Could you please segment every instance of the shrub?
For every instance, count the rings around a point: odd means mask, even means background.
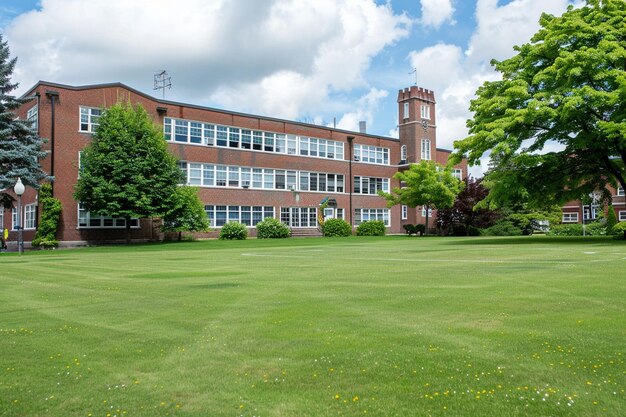
[[[246,240],[248,233],[246,226],[240,223],[236,222],[227,222],[222,228],[219,237],[220,240]]]
[[[322,227],[322,232],[325,237],[343,237],[352,235],[352,228],[350,224],[342,219],[336,218],[332,218],[325,221]]]
[[[56,233],[58,228],[62,207],[60,201],[57,199],[52,197],[52,189],[50,184],[43,184],[39,193],[39,199],[41,206],[41,220],[38,226],[37,232],[35,237],[32,241],[32,246],[44,248],[53,248],[58,246],[58,242],[56,239]]]
[[[485,229],[483,234],[487,236],[520,236],[523,232],[522,228],[517,226],[508,220],[503,220],[488,228]]]
[[[386,228],[384,222],[381,220],[369,220],[371,221],[366,221],[360,224],[357,228],[356,232],[357,236],[384,236],[386,232]]]
[[[564,224],[562,225],[558,225],[552,226],[550,230],[547,234],[549,236],[583,236],[583,224]],[[606,235],[606,226],[599,222],[593,222],[585,225],[585,235],[590,236],[597,236]]]
[[[416,224],[415,227],[416,233],[422,235],[424,235],[426,230],[426,228],[424,224]]]
[[[612,230],[615,235],[620,235],[618,234],[623,233],[623,235],[621,235],[621,238],[626,239],[626,222],[618,222],[612,229]]]
[[[477,227],[473,226],[469,226],[467,230],[467,235],[470,236],[479,236],[482,234],[480,229]]]
[[[413,234],[416,234],[417,232],[415,225],[411,224],[404,224],[403,227],[405,231],[409,236]]]
[[[617,219],[615,211],[613,206],[609,204],[608,208],[608,212],[606,217],[606,221],[605,225],[607,234],[614,234],[613,228],[617,223]]]
[[[261,239],[268,238],[266,239],[277,238],[287,238],[291,236],[291,232],[288,226],[281,222],[277,219],[268,217],[264,220],[260,222],[256,225],[257,233],[257,238]]]

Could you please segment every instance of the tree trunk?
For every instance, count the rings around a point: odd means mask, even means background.
[[[429,206],[427,205],[425,206],[426,210],[426,215],[425,228],[424,235],[428,235],[429,216]]]
[[[125,218],[126,222],[126,244],[130,244],[131,242],[131,232],[130,217],[127,217]]]
[[[182,231],[179,231],[178,234],[178,241],[179,243],[182,239]]]

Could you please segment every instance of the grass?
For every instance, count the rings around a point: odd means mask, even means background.
[[[0,255],[0,416],[365,416],[626,416],[626,284],[626,244],[606,239],[519,238],[515,239],[386,237],[370,238],[215,241],[50,251]]]

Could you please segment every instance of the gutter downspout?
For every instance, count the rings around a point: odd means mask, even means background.
[[[353,149],[353,144],[354,136],[347,136],[347,140],[349,145],[349,199],[349,218],[351,227],[353,227],[353,180],[352,171]]]
[[[51,165],[50,176],[54,177],[55,159],[55,103],[59,96],[59,93],[56,91],[51,91],[47,90],[45,94],[51,101],[51,135],[50,139],[51,155]],[[54,181],[52,181],[51,184],[52,197],[54,197]]]

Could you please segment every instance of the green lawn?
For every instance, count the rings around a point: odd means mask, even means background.
[[[0,416],[263,416],[626,416],[626,244],[622,241],[589,238],[568,240],[531,237],[512,239],[462,238],[343,238],[229,242],[215,241],[51,251],[0,255]]]

